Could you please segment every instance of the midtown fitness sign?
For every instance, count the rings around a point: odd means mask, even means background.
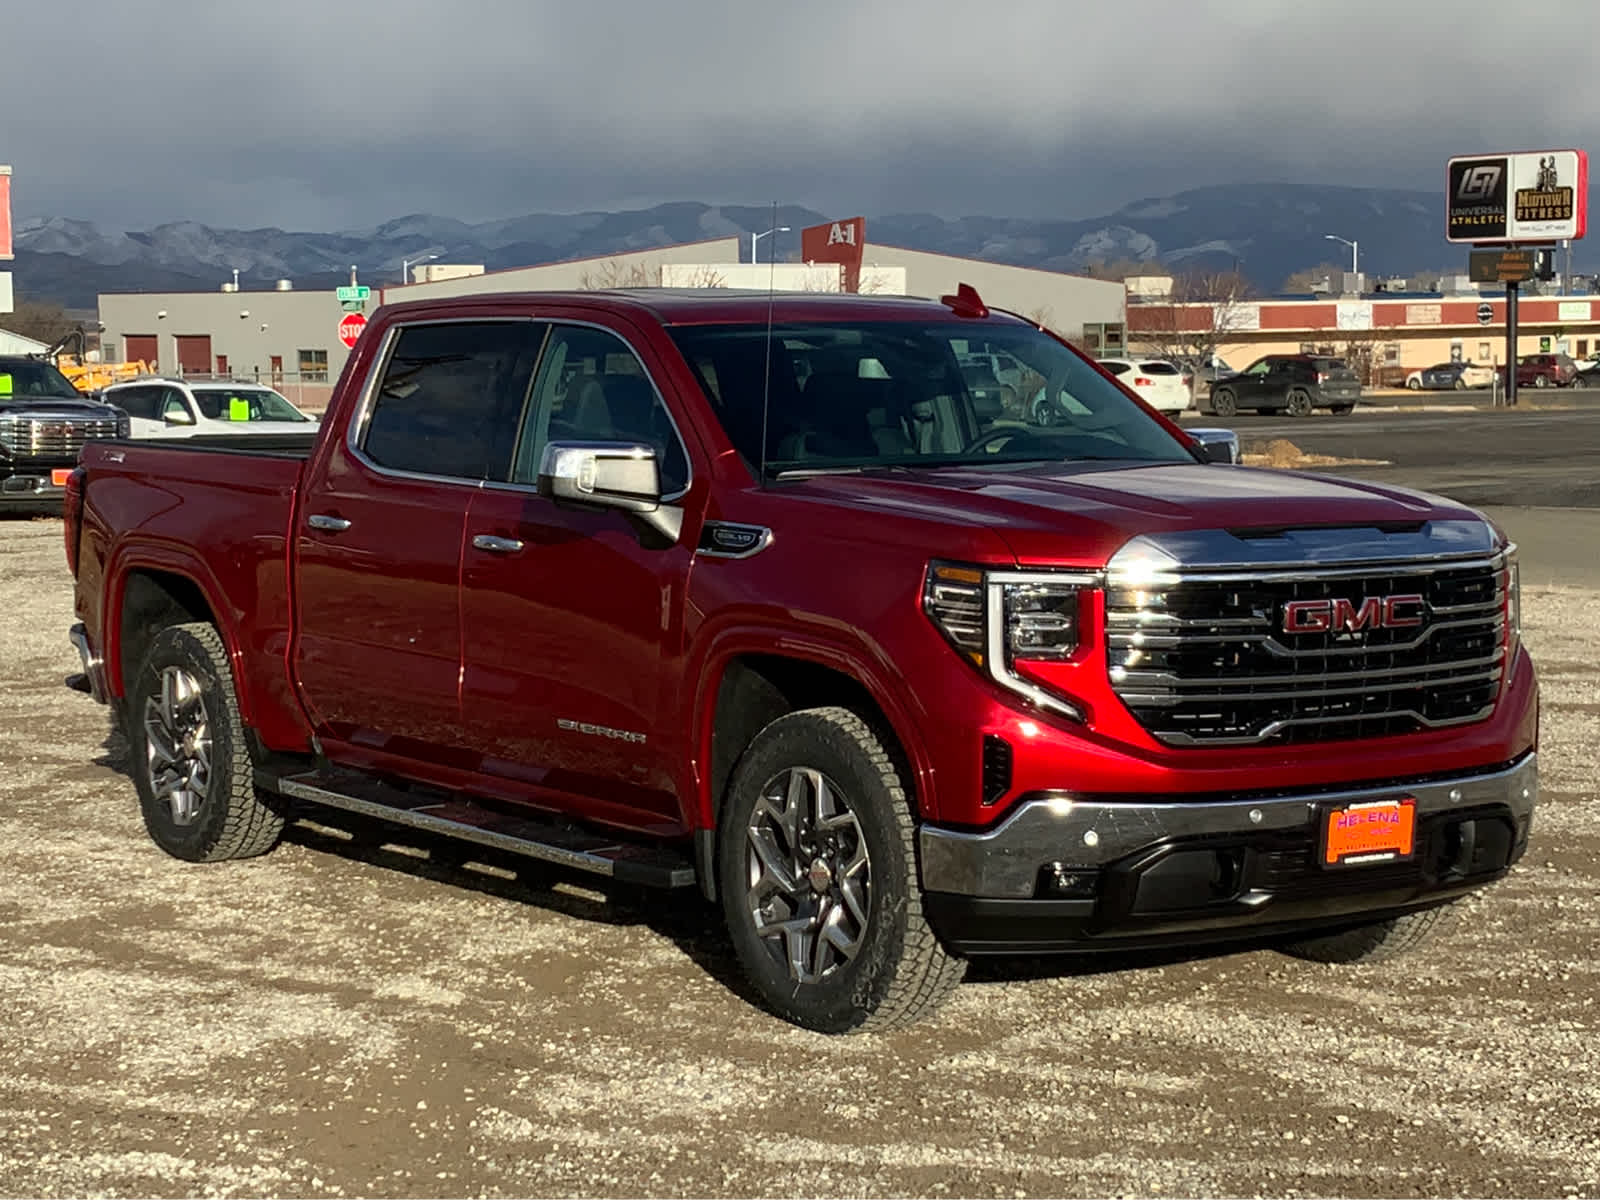
[[[1588,177],[1586,152],[1575,150],[1550,150],[1518,153],[1455,157],[1447,165],[1447,237],[1450,242],[1475,244],[1492,243],[1543,242],[1584,237],[1586,231]]]

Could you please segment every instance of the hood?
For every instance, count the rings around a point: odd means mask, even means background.
[[[814,477],[796,486],[811,496],[851,507],[990,528],[1006,542],[1020,563],[1102,567],[1125,542],[1140,534],[1218,529],[1263,530],[1322,526],[1365,527],[1451,519],[1481,519],[1475,511],[1426,493],[1368,483],[1274,469],[1195,464],[1128,466],[1054,463],[1003,470],[960,468]]]
[[[89,398],[13,397],[0,400],[0,416],[21,415],[43,419],[59,417],[103,419],[116,417],[121,410]]]

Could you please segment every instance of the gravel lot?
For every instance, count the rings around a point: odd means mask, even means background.
[[[8,1195],[1016,1195],[1597,1195],[1600,1181],[1600,827],[1595,780],[1600,774],[1600,598],[1585,588],[1532,585],[1525,596],[1526,634],[1544,675],[1544,793],[1530,854],[1507,881],[1462,905],[1456,931],[1404,965],[1327,969],[1262,951],[1069,967],[985,966],[933,1022],[895,1037],[830,1039],[785,1027],[746,1001],[729,952],[700,904],[457,867],[301,824],[275,853],[249,863],[195,867],[166,858],[146,839],[105,711],[60,683],[77,665],[65,638],[72,604],[56,520],[0,522],[0,764],[0,1193]]]

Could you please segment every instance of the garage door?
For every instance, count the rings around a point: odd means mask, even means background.
[[[211,339],[209,335],[177,335],[175,339],[179,368],[182,375],[209,375],[212,371]]]
[[[129,334],[124,337],[125,362],[144,362],[155,368],[158,356],[157,335],[137,335]]]

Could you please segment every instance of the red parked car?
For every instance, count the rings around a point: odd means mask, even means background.
[[[942,300],[656,291],[484,295],[383,307],[365,330],[318,430],[297,450],[128,441],[89,445],[69,482],[65,531],[85,689],[113,706],[129,736],[143,821],[156,844],[180,859],[215,861],[265,853],[297,814],[357,813],[499,855],[518,854],[644,886],[698,890],[716,905],[756,992],[783,1018],[827,1032],[896,1027],[924,1015],[959,982],[969,955],[1056,953],[1263,938],[1323,963],[1375,959],[1415,945],[1450,902],[1502,877],[1527,847],[1536,796],[1537,686],[1519,634],[1516,550],[1480,513],[1450,501],[1367,483],[1232,466],[1227,436],[1187,436],[1065,342],[962,291]],[[1018,363],[1019,409],[967,384],[963,360],[1002,353]]]
[[[1543,388],[1582,385],[1577,363],[1565,353],[1524,355],[1518,359],[1516,380],[1518,388],[1530,387]],[[1501,386],[1505,386],[1507,375],[1505,365],[1500,365],[1497,370]]]

